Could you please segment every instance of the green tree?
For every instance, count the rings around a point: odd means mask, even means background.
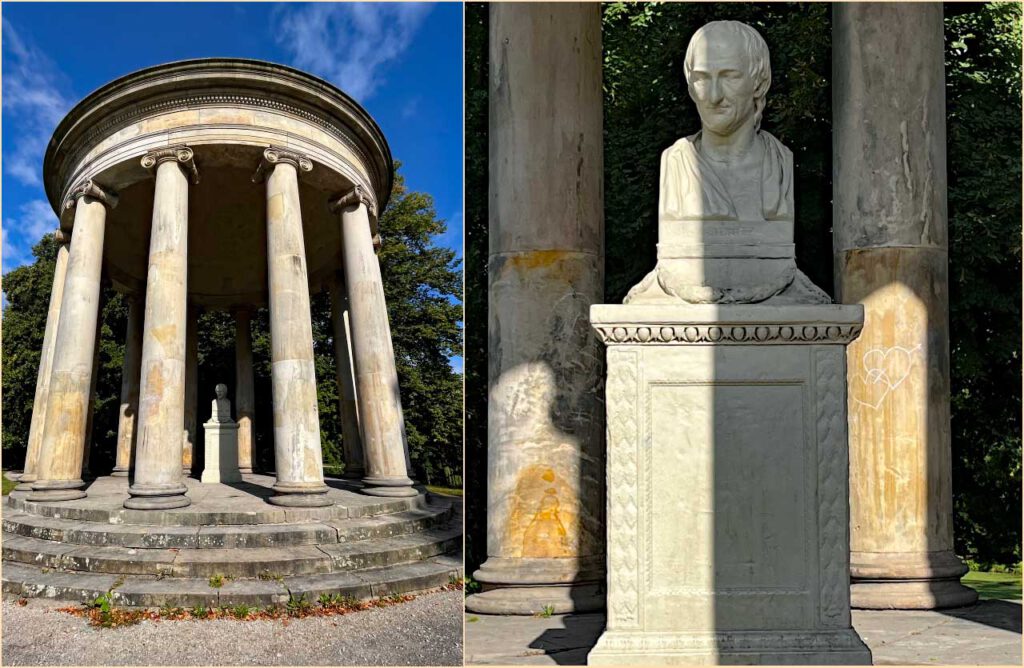
[[[984,564],[1012,565],[1020,562],[1021,456],[1021,98],[1021,6],[1018,2],[980,5],[946,4],[946,44],[949,252],[953,475],[956,552]]]

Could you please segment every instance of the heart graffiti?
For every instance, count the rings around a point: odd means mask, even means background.
[[[922,348],[919,344],[910,349],[896,345],[886,349],[875,348],[864,353],[862,360],[863,372],[859,372],[850,379],[851,397],[855,403],[875,409],[879,408],[888,395],[902,385],[909,376],[915,357],[920,356]]]

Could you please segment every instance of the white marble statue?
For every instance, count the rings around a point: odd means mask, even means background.
[[[684,63],[689,93],[701,117],[701,131],[678,140],[661,155],[658,266],[626,296],[626,303],[755,303],[775,298],[774,303],[829,303],[829,298],[796,269],[793,248],[793,159],[791,151],[760,126],[771,78],[769,54],[763,38],[751,27],[735,21],[714,21],[697,30],[688,47]]]
[[[215,398],[212,402],[211,417],[209,421],[219,423],[228,423],[233,422],[231,415],[231,403],[227,396],[227,386],[223,383],[215,385]]]
[[[228,387],[224,384],[217,384],[215,388],[215,398],[211,403],[211,418],[203,425],[205,432],[205,466],[201,478],[202,483],[222,483],[242,481],[238,458],[238,432],[239,426],[231,417],[231,403],[227,396]]]

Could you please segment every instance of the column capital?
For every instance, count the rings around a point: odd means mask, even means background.
[[[83,197],[89,197],[98,201],[105,205],[108,209],[112,209],[116,207],[119,198],[114,192],[103,187],[91,179],[85,179],[72,188],[64,205],[64,210],[69,210],[75,207],[79,199]]]
[[[272,171],[272,167],[280,163],[292,164],[299,172],[310,172],[313,168],[313,161],[304,154],[278,147],[269,147],[263,151],[263,156],[252,178],[253,183],[260,183]]]
[[[376,205],[369,193],[363,186],[356,184],[354,188],[330,203],[329,208],[334,213],[339,213],[343,208],[361,203],[365,205],[369,214],[375,218],[377,217]]]
[[[194,185],[199,183],[199,172],[194,161],[194,153],[192,149],[184,145],[176,145],[162,148],[149,152],[142,157],[141,164],[144,168],[151,169],[164,162],[176,161],[182,165],[188,172]]]
[[[66,231],[62,229],[57,229],[54,234],[55,240],[58,244],[70,244],[72,231]]]

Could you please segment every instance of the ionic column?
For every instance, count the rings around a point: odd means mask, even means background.
[[[102,259],[107,208],[115,206],[118,198],[87,179],[74,188],[65,207],[76,207],[73,233],[68,258],[53,355],[38,467],[28,501],[59,501],[86,497],[81,476],[85,444],[100,298]]]
[[[166,509],[186,506],[190,503],[182,477],[184,407],[186,367],[187,293],[187,249],[189,178],[198,183],[198,173],[193,160],[193,150],[178,146],[157,150],[142,157],[142,167],[156,168],[155,187],[145,301],[136,456],[133,484],[129,488],[130,498],[123,503],[127,509]]]
[[[266,179],[269,302],[275,458],[277,480],[273,488],[277,495],[267,501],[284,506],[326,506],[333,502],[325,495],[327,488],[324,483],[313,348],[310,302],[298,183],[298,170],[311,171],[312,163],[307,157],[282,149],[268,148],[253,180]]]
[[[550,605],[557,613],[598,609],[604,606],[604,412],[601,404],[604,350],[589,330],[589,306],[603,301],[602,88],[600,6],[586,3],[497,3],[490,8],[490,125],[489,344],[487,559],[474,576],[483,586],[483,593],[467,598],[467,608],[482,613],[530,614]]]
[[[331,307],[338,400],[342,431],[342,445],[345,465],[344,478],[357,479],[365,476],[364,456],[358,414],[350,331],[348,297],[343,277],[340,272],[335,274],[330,287]]]
[[[408,475],[408,453],[397,373],[379,263],[375,254],[367,207],[374,205],[368,194],[360,185],[356,187],[331,205],[333,211],[340,212],[341,220],[344,270],[348,297],[359,423],[363,439],[365,475],[363,492],[370,495],[392,497],[413,496],[417,494]]]
[[[967,569],[953,552],[947,264],[946,141],[942,4],[838,3],[833,12],[834,254],[838,294],[843,303],[863,303],[866,312],[863,333],[848,349],[852,606],[863,608],[937,608],[966,605],[976,600],[976,593],[958,582]]]
[[[185,385],[184,406],[184,415],[182,453],[182,473],[186,478],[191,474],[193,463],[193,455],[197,441],[198,361],[198,350],[197,329],[199,310],[194,304],[189,304],[186,310],[187,316]]]
[[[38,463],[43,435],[45,416],[49,392],[49,384],[61,308],[69,252],[70,234],[58,230],[55,235],[58,246],[51,292],[38,373],[25,461],[24,471],[15,490],[26,491],[31,489],[31,483],[37,480]]]
[[[251,331],[251,315],[248,310],[240,309],[235,312],[236,338],[235,356],[236,368],[235,393],[235,407],[238,425],[238,461],[239,469],[242,474],[252,473],[253,436],[252,427],[254,411],[254,382]]]
[[[139,396],[139,380],[143,331],[143,294],[128,295],[128,308],[125,352],[122,370],[122,384],[121,389],[115,466],[112,473],[113,477],[127,477],[132,466],[135,441]]]

